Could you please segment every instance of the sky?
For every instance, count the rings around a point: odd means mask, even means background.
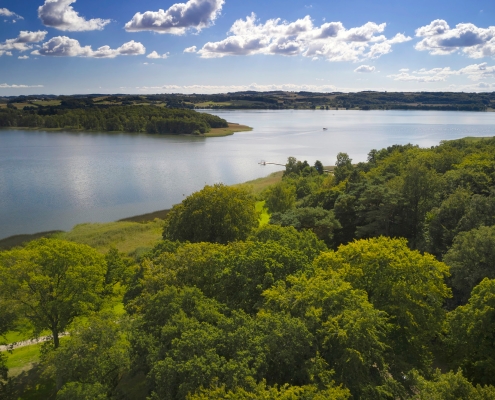
[[[389,91],[457,91],[472,92],[495,91],[495,0],[383,0],[379,1],[359,0],[192,0],[182,3],[166,0],[0,0],[0,95],[120,93],[137,94],[164,93],[221,93],[250,90],[263,91],[277,90],[326,92]]]

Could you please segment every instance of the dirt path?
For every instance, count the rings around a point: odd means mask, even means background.
[[[52,335],[47,335],[49,336],[44,336],[37,338],[16,342],[6,345],[0,345],[0,351],[12,350],[18,348],[33,345],[51,340],[52,340]],[[63,333],[59,334],[59,337],[62,337],[68,335],[68,331]]]

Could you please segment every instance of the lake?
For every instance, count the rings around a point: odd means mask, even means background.
[[[354,162],[365,161],[370,150],[397,144],[413,143],[423,147],[437,145],[441,140],[461,138],[467,136],[495,136],[495,113],[415,111],[244,110],[240,111],[207,111],[230,121],[251,126],[254,131],[238,133],[228,137],[212,138],[134,134],[118,134],[16,130],[0,129],[0,239],[13,235],[51,230],[70,230],[74,224],[85,222],[109,221],[168,208],[181,201],[186,196],[208,184],[218,183],[233,184],[261,177],[284,168],[279,166],[259,166],[261,160],[284,164],[290,155],[313,164],[318,159],[325,165],[333,165],[338,152],[347,152]]]

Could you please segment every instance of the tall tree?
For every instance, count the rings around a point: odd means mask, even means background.
[[[495,225],[491,227],[484,226],[467,232],[461,232],[455,237],[453,245],[444,258],[444,262],[451,267],[451,280],[454,291],[454,299],[459,304],[465,304],[469,298],[473,288],[483,280],[483,278],[495,279]]]
[[[268,209],[270,213],[279,212],[284,212],[294,207],[296,200],[296,187],[289,183],[285,182],[281,182],[267,189],[265,196],[265,205]]]
[[[258,226],[258,214],[255,209],[255,198],[245,190],[216,183],[214,186],[206,186],[200,191],[196,192],[189,196],[180,204],[173,207],[167,217],[167,222],[163,234],[164,239],[197,242],[215,242],[223,244],[238,240],[244,240],[252,230]]]
[[[495,324],[495,280],[486,278],[473,289],[470,299],[466,305],[458,307],[448,314],[448,331],[446,342],[452,368],[462,368],[463,372],[473,383],[495,385],[495,344],[494,340]]]
[[[0,295],[3,299],[15,302],[19,307],[20,313],[31,321],[36,333],[46,330],[50,330],[52,334],[55,348],[59,347],[59,336],[76,317],[97,309],[100,304],[106,270],[105,258],[89,246],[55,239],[41,239],[30,243],[24,248],[20,248],[0,253]]]

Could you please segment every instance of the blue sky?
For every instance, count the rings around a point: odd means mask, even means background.
[[[28,94],[145,93],[214,93],[245,90],[342,91],[382,90],[393,91],[495,91],[495,4],[494,0],[380,1],[287,0],[255,1],[227,0],[190,0],[184,3],[150,0],[1,0],[0,5],[0,96]]]

